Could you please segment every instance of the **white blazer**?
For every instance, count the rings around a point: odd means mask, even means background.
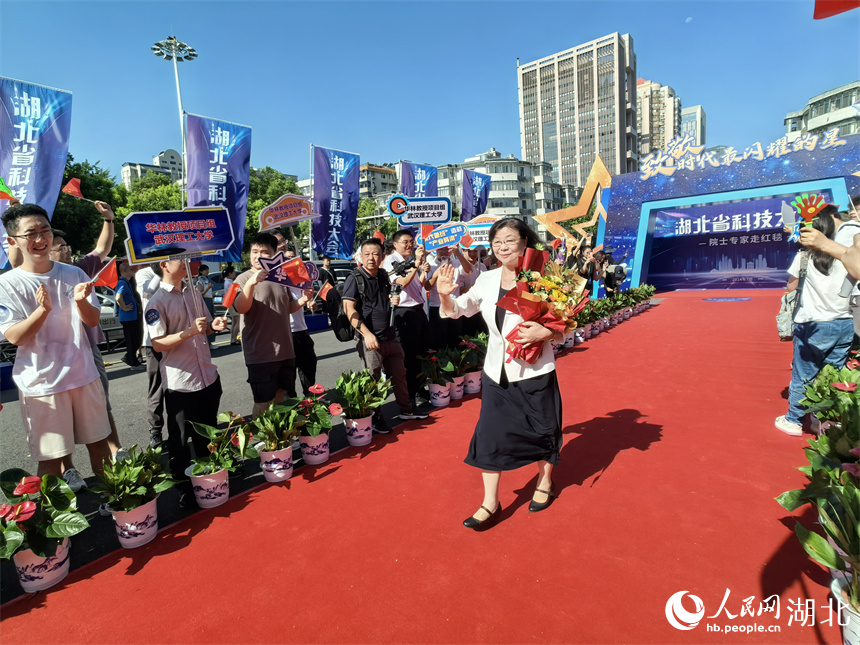
[[[448,317],[441,308],[439,316],[455,318],[481,314],[486,322],[489,332],[488,348],[483,371],[497,384],[500,380],[503,367],[510,383],[549,373],[555,369],[554,354],[549,340],[544,342],[542,351],[534,365],[515,359],[506,364],[508,357],[505,351],[507,341],[504,338],[524,319],[518,315],[505,310],[501,334],[497,328],[495,316],[501,283],[502,269],[498,268],[481,273],[467,293],[454,298],[454,314]]]

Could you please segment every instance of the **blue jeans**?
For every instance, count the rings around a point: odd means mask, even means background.
[[[793,345],[792,379],[789,388],[789,410],[785,416],[789,422],[800,424],[806,412],[799,402],[805,397],[805,385],[813,380],[824,365],[843,366],[847,358],[853,339],[853,322],[850,317],[826,322],[808,322],[796,324],[794,328]]]

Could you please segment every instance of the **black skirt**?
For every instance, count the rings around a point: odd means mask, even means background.
[[[557,464],[562,442],[562,402],[555,371],[528,379],[509,384],[502,370],[502,384],[496,383],[484,373],[482,377],[482,402],[480,416],[471,441],[465,463],[483,470],[494,471],[512,470],[539,461],[547,461],[553,465]]]

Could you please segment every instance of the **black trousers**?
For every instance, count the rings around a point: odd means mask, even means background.
[[[314,342],[308,330],[301,330],[292,332],[296,366],[300,383],[305,397],[311,396],[309,390],[315,383],[317,360],[314,349]],[[295,382],[292,383],[293,388],[291,392],[287,392],[288,397],[296,397]]]
[[[204,423],[213,427],[217,427],[217,417],[222,391],[220,377],[208,387],[194,392],[178,392],[165,390],[164,394],[168,435],[166,443],[168,448],[171,473],[176,480],[184,484],[189,481],[184,472],[191,464],[192,455],[191,451],[193,446],[194,457],[207,455],[208,439],[196,433],[190,422]]]
[[[159,365],[161,358],[161,353],[156,352],[150,347],[145,347],[146,363],[146,371],[148,379],[148,387],[147,416],[151,435],[156,432],[160,435],[164,425],[164,399],[162,389],[162,382]]]
[[[463,334],[461,319],[441,318],[439,313],[440,307],[433,306],[429,306],[429,324],[431,332],[432,349],[439,350],[448,347],[455,348],[460,342],[459,336]]]
[[[397,336],[405,354],[404,363],[406,370],[406,382],[410,398],[414,399],[420,387],[422,379],[420,362],[417,357],[426,354],[431,342],[430,327],[422,305],[395,308],[395,325]]]
[[[142,342],[142,330],[138,319],[130,321],[122,321],[121,323],[123,330],[126,347],[125,360],[127,363],[134,364],[138,363],[137,354]]]

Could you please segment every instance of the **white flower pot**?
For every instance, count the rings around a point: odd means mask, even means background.
[[[344,418],[344,422],[349,446],[364,446],[370,444],[372,439],[372,415],[363,418],[357,419]]]
[[[309,465],[318,465],[326,462],[329,458],[329,434],[322,432],[315,437],[303,436],[300,437],[301,451],[304,462]]]
[[[17,552],[12,557],[21,585],[25,593],[32,593],[49,588],[59,583],[68,575],[70,566],[70,545],[69,538],[64,538],[57,548],[55,555],[47,558],[39,557],[29,549]]]
[[[431,404],[436,407],[442,407],[447,406],[450,402],[450,390],[448,384],[440,385],[429,383],[428,388],[431,400]]]
[[[860,613],[847,605],[847,600],[843,597],[842,592],[847,583],[842,578],[831,581],[831,591],[837,602],[834,608],[838,610],[840,601],[843,605],[842,616],[843,623],[847,620],[847,624],[841,626],[844,645],[860,645]],[[838,612],[833,613],[838,616]]]
[[[592,323],[588,323],[583,326],[583,337],[586,341],[587,340],[591,337],[592,333],[593,325]]]
[[[575,331],[570,331],[565,333],[564,338],[564,348],[571,348],[578,342],[582,343],[582,340],[577,341],[576,339],[579,334]]]
[[[142,505],[128,511],[111,511],[118,539],[123,548],[135,548],[147,544],[157,536],[158,528],[157,497]]]
[[[466,373],[464,379],[464,392],[467,394],[481,393],[481,383],[482,371],[480,371]]]
[[[189,466],[184,473],[190,478],[197,503],[200,508],[211,508],[216,507],[228,501],[229,497],[229,484],[228,477],[229,471],[225,469],[220,470],[214,473],[198,476],[191,475],[192,466]]]
[[[616,326],[618,323],[618,317],[616,314],[612,314],[609,319],[609,322],[610,326]]]
[[[579,331],[573,333],[573,343],[574,345],[578,344],[582,344],[585,340],[583,332]]]
[[[287,480],[292,476],[293,470],[293,453],[292,446],[286,448],[273,451],[265,451],[258,449],[258,453],[260,457],[261,467],[265,480],[274,483]]]
[[[628,307],[627,307],[623,309],[622,316],[624,320],[625,320],[629,319],[632,315],[632,308]]]
[[[448,384],[449,390],[450,400],[458,400],[463,398],[464,392],[464,383],[465,375],[452,377],[453,381]]]

